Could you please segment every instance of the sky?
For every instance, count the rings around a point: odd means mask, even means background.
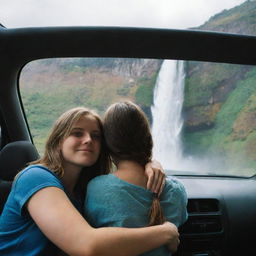
[[[244,0],[0,0],[0,22],[8,28],[21,27],[54,26],[126,26],[149,27],[169,28],[184,29],[199,26],[203,24],[212,16],[226,9],[229,9],[246,1]]]

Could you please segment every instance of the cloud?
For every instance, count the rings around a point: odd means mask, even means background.
[[[32,0],[10,0],[3,4],[2,3],[0,11],[1,23],[8,27],[46,26],[105,26],[132,26],[153,27],[176,28],[186,28],[200,25],[207,21],[210,17],[224,9],[228,9],[240,4],[246,0],[153,0],[71,0],[42,0],[38,1]]]

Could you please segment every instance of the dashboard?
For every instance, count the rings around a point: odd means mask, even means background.
[[[256,182],[255,178],[214,177],[182,176],[176,176],[185,186],[188,196],[188,212],[189,216],[187,222],[180,228],[181,238],[181,243],[177,255],[205,256],[212,255],[255,255],[256,247],[254,240],[256,233]]]

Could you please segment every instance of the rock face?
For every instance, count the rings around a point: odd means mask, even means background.
[[[132,79],[137,79],[143,77],[150,77],[153,73],[158,71],[160,67],[162,61],[150,59],[115,59],[113,65],[113,74],[116,74],[131,78]]]
[[[237,81],[244,79],[246,73],[252,70],[252,66],[246,66],[212,63],[187,62],[186,75],[186,87],[184,108],[185,126],[185,131],[192,132],[207,129],[211,129],[215,124],[217,114],[229,95],[237,86]],[[208,30],[232,33],[256,35],[256,1],[247,1],[241,5],[229,10],[225,10],[209,19],[206,23],[195,29],[202,30]]]
[[[185,125],[185,129],[189,131],[194,131],[211,128],[213,127],[217,114],[221,108],[222,104],[225,102],[229,95],[237,86],[237,81],[240,81],[244,79],[246,73],[250,71],[253,67],[246,66],[226,64],[204,63],[188,63],[186,83],[185,101],[184,105]]]
[[[256,164],[256,66],[251,66],[215,63],[206,63],[190,61],[186,63],[186,76],[184,102],[183,110],[184,118],[183,142],[184,154],[193,157],[201,159],[205,157],[214,158],[214,162],[221,163],[221,167],[225,173],[244,175],[255,175]],[[252,35],[256,35],[256,1],[248,1],[229,10],[226,10],[212,17],[204,24],[196,29]]]

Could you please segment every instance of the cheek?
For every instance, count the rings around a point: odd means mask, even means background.
[[[69,151],[71,143],[68,137],[67,139],[66,139],[62,142],[60,144],[58,148],[59,151],[62,156],[64,156],[62,155]]]
[[[96,146],[96,149],[99,157],[100,154],[101,148],[101,141],[98,141],[95,146]]]

